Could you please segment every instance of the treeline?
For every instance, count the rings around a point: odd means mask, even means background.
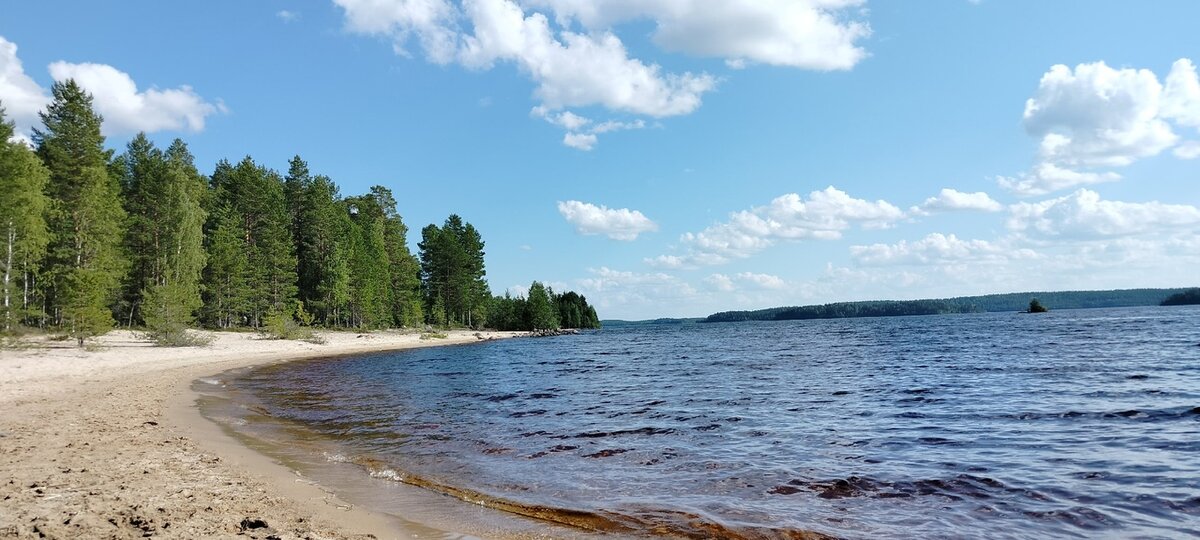
[[[527,297],[512,297],[509,293],[491,298],[491,325],[500,330],[554,330],[562,328],[587,329],[596,329],[602,326],[594,308],[588,304],[585,297],[570,291],[558,295],[550,288],[536,281],[531,284]]]
[[[1193,288],[1172,295],[1160,302],[1162,306],[1193,305],[1200,304],[1200,288]]]
[[[22,325],[58,331],[79,341],[105,333],[115,325],[147,329],[160,343],[179,343],[196,324],[217,328],[310,325],[367,329],[426,325],[485,327],[496,304],[487,285],[482,236],[471,224],[452,214],[442,226],[425,226],[416,256],[408,249],[407,232],[392,191],[376,185],[363,195],[343,196],[331,178],[311,172],[301,157],[292,158],[286,176],[246,158],[235,164],[222,160],[208,177],[200,173],[185,143],[177,139],[164,150],[139,133],[120,155],[104,147],[100,116],[94,112],[91,96],[70,80],[53,85],[52,98],[32,136],[34,149],[14,140],[14,128],[0,107],[0,265],[3,272],[0,329],[7,333]],[[559,315],[558,325],[583,324],[584,317],[565,319]]]
[[[945,314],[958,313],[1021,311],[1028,309],[1031,298],[1036,297],[1044,305],[1053,309],[1070,309],[1145,306],[1159,305],[1163,299],[1185,289],[1130,289],[1128,290],[1039,292],[1014,293],[935,299],[904,301],[877,301],[849,302],[791,307],[781,307],[750,311],[731,311],[716,313],[705,318],[703,322],[721,322],[787,320]]]

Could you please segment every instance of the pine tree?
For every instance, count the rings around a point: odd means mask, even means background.
[[[228,214],[224,217],[239,220],[238,230],[247,259],[244,318],[249,325],[259,328],[268,312],[288,312],[293,309],[297,288],[297,265],[294,243],[291,232],[291,221],[284,192],[283,180],[275,172],[258,165],[248,157],[234,166],[224,163],[219,164],[212,177],[214,205]]]
[[[456,215],[451,215],[440,229],[432,224],[422,229],[422,240],[419,244],[422,287],[426,304],[432,308],[434,303],[440,301],[444,307],[448,319],[452,322],[470,325],[484,324],[486,317],[486,309],[491,302],[489,289],[485,277],[483,241],[477,230]]]
[[[83,345],[85,338],[105,333],[113,324],[111,307],[125,267],[120,248],[125,213],[121,206],[119,185],[109,177],[107,168],[109,153],[103,149],[104,138],[101,134],[101,117],[92,110],[92,97],[71,80],[54,84],[52,88],[53,101],[40,116],[45,128],[34,132],[37,151],[51,174],[47,191],[52,200],[49,228],[53,235],[46,267],[48,276],[53,282],[49,297],[54,313],[54,321]]]
[[[35,154],[22,143],[11,141],[15,127],[5,119],[4,109],[0,105],[0,232],[3,236],[3,250],[0,254],[0,268],[2,275],[3,300],[0,304],[0,328],[10,332],[14,325],[31,316],[32,295],[36,293],[36,277],[49,240],[45,217],[49,202],[44,193],[49,174]]]
[[[529,290],[527,304],[529,327],[533,330],[551,330],[560,328],[559,318],[557,311],[551,300],[551,296],[544,285],[535,280],[531,285]]]
[[[249,310],[251,294],[249,284],[249,262],[241,219],[229,207],[220,207],[210,218],[210,231],[207,237],[207,264],[204,274],[204,318],[209,324],[218,328],[228,328],[247,323],[245,317]],[[219,167],[214,176],[221,173]]]
[[[161,344],[186,344],[184,330],[195,322],[195,314],[201,306],[201,279],[206,259],[203,243],[203,229],[206,218],[202,203],[207,194],[203,177],[196,170],[192,156],[183,141],[176,139],[165,154],[160,190],[161,196],[156,214],[159,219],[154,227],[159,231],[151,248],[154,258],[149,282],[145,284],[142,295],[146,310],[142,313],[146,324]]]
[[[391,304],[392,317],[397,325],[411,327],[420,325],[423,320],[420,296],[420,270],[419,263],[409,250],[407,243],[407,228],[396,208],[397,204],[391,191],[384,186],[372,186],[371,195],[383,212],[384,224],[384,235],[387,252],[392,295]]]

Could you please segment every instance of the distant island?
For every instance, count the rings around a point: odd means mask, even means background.
[[[1165,306],[1186,305],[1193,305],[1200,304],[1200,288],[1193,288],[1174,294],[1173,294],[1161,302],[1161,305]]]
[[[701,320],[706,323],[750,321],[794,320],[969,313],[1027,311],[1030,307],[1030,298],[1038,298],[1040,305],[1053,306],[1057,309],[1066,309],[1174,305],[1185,303],[1200,303],[1200,288],[1179,288],[1175,289],[1133,289],[1098,291],[1026,292],[949,298],[900,301],[867,301],[834,303],[818,305],[779,307],[750,311],[730,311],[715,313]]]

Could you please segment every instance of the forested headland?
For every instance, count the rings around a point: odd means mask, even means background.
[[[1193,288],[1171,295],[1160,303],[1164,306],[1189,305],[1195,305],[1200,304],[1200,288]]]
[[[815,305],[771,308],[752,311],[731,311],[715,313],[705,318],[702,322],[763,321],[896,316],[1019,311],[1029,309],[1030,298],[1037,298],[1041,304],[1052,309],[1070,309],[1145,306],[1154,306],[1164,302],[1165,298],[1183,292],[1187,289],[1127,289],[1123,290],[1094,291],[1025,292],[949,298],[902,301],[872,301],[846,302]]]
[[[0,261],[3,299],[0,303],[0,334],[36,327],[76,339],[80,344],[117,326],[144,329],[161,344],[186,344],[189,327],[273,329],[308,327],[371,329],[424,326],[517,329],[598,328],[596,313],[583,296],[570,292],[557,294],[534,281],[527,297],[493,296],[486,280],[485,244],[480,231],[456,214],[423,228],[416,255],[408,248],[406,227],[391,189],[376,185],[363,195],[343,195],[331,177],[313,173],[298,155],[283,175],[247,157],[235,163],[222,160],[208,176],[200,173],[186,144],[177,138],[167,149],[158,148],[143,133],[135,136],[121,153],[105,148],[101,116],[94,111],[91,96],[70,80],[53,84],[52,101],[41,114],[42,126],[34,130],[32,148],[17,140],[0,102]]]

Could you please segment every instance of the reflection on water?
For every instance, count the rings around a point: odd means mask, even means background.
[[[618,328],[576,336],[499,342],[284,364],[252,371],[228,383],[243,398],[241,420],[291,426],[279,436],[321,441],[329,460],[358,464],[367,473],[420,486],[501,509],[599,531],[693,537],[800,538],[823,534],[857,539],[885,535],[945,537],[1146,536],[1200,536],[1200,308],[1182,307],[1063,311],[1041,315],[997,314]]]

